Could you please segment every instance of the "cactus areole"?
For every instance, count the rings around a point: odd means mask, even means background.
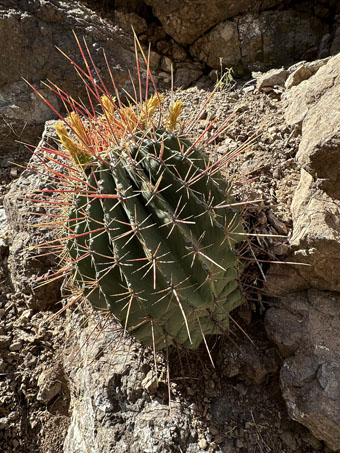
[[[135,143],[126,149],[116,149],[104,162],[94,160],[84,170],[87,187],[93,187],[95,194],[82,191],[73,197],[72,207],[69,212],[68,230],[72,234],[66,246],[73,263],[74,281],[94,307],[111,311],[120,321],[122,325],[145,345],[154,345],[157,350],[174,343],[187,348],[197,348],[205,335],[226,332],[229,324],[229,312],[241,304],[242,298],[238,283],[239,263],[233,247],[243,236],[234,234],[242,231],[241,222],[236,209],[231,206],[232,201],[228,193],[228,186],[221,175],[207,171],[209,164],[208,156],[194,148],[190,142],[162,129],[135,136]]]
[[[144,344],[158,350],[173,344],[190,349],[196,349],[208,334],[220,334],[228,330],[230,312],[243,302],[238,280],[241,266],[234,246],[245,238],[237,205],[230,194],[230,188],[219,170],[232,158],[226,155],[213,162],[205,149],[207,128],[201,136],[191,141],[187,139],[199,114],[188,123],[179,122],[182,106],[182,101],[175,101],[165,108],[162,96],[157,92],[152,76],[147,71],[147,78],[151,78],[156,94],[150,97],[147,91],[142,101],[142,84],[139,84],[141,100],[123,104],[115,87],[115,97],[111,96],[106,87],[95,82],[84,53],[80,46],[87,70],[76,68],[86,82],[91,108],[87,111],[85,104],[77,102],[53,85],[49,88],[61,97],[70,114],[55,125],[59,140],[59,150],[51,150],[51,160],[55,163],[55,154],[62,157],[63,172],[57,173],[51,168],[52,177],[60,183],[56,191],[58,197],[63,196],[62,223],[66,227],[60,243],[66,244],[66,268],[71,270],[71,287],[97,309],[111,311],[124,328]],[[149,65],[142,51],[148,71]]]

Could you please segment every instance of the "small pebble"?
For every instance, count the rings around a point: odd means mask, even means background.
[[[206,450],[208,446],[208,443],[205,438],[203,438],[199,440],[198,444],[199,448],[204,449],[202,450]]]
[[[7,335],[0,335],[0,348],[5,348],[9,345],[11,341],[11,337]]]
[[[9,347],[9,349],[11,352],[18,351],[22,348],[22,342],[20,341],[16,341],[12,343]]]
[[[9,425],[9,421],[7,417],[4,417],[0,418],[0,430],[2,430],[8,427]]]

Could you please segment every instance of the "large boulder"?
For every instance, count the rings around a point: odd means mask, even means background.
[[[81,56],[73,35],[73,31],[77,34],[81,42],[85,36],[94,60],[101,73],[108,75],[104,78],[109,84],[109,77],[105,68],[103,53],[104,48],[118,85],[123,88],[129,80],[128,70],[134,71],[135,67],[132,38],[117,27],[77,1],[65,2],[59,0],[27,1],[11,0],[0,4],[0,88],[0,127],[0,156],[12,155],[15,139],[36,144],[42,132],[45,121],[55,117],[54,113],[38,98],[22,79],[26,79],[40,89],[57,109],[63,107],[57,97],[40,83],[50,79],[75,98],[81,97],[85,100],[86,95],[83,85],[74,68],[56,48],[60,48],[76,62],[81,64]]]
[[[308,59],[316,57],[322,36],[327,32],[328,28],[320,19],[292,10],[276,10],[272,11],[263,11],[259,13],[247,13],[233,19],[222,22],[217,25],[210,31],[201,37],[189,48],[192,55],[214,68],[220,68],[222,58],[224,67],[232,67],[236,74],[253,71],[265,70],[278,64],[289,66],[297,60]]]
[[[293,199],[291,207],[294,227],[292,236],[290,242],[294,249],[297,260],[303,263],[306,263],[310,266],[297,266],[300,277],[303,278],[309,287],[336,291],[340,291],[340,205],[338,201],[331,198],[324,192],[318,188],[311,175],[302,169],[300,182]]]
[[[309,173],[302,169],[300,182],[295,192],[291,207],[293,223],[293,230],[289,241],[292,252],[287,259],[287,263],[297,263],[293,264],[272,265],[266,276],[266,288],[269,293],[279,295],[287,294],[309,288],[316,288],[322,290],[340,291],[340,206],[338,200],[334,200],[323,191],[319,189],[317,184]]]
[[[276,344],[285,360],[281,369],[280,378],[282,393],[290,416],[310,429],[314,436],[324,441],[332,451],[338,451],[340,447],[340,300],[340,294],[310,290],[304,293],[293,294],[282,299],[279,305],[269,309],[266,314],[266,329],[269,336]]]
[[[339,119],[340,115],[338,106],[340,93],[340,54],[331,59],[316,72],[314,76],[296,86],[292,87],[285,95],[286,109],[285,119],[289,125],[295,125],[302,128],[302,137],[298,152],[296,157],[301,166],[318,180],[319,187],[325,191],[333,198],[340,199],[340,124]]]
[[[171,412],[166,401],[167,392],[166,373],[163,363],[158,363],[159,373],[156,377],[151,351],[143,351],[141,346],[110,322],[98,319],[100,335],[96,333],[94,318],[87,329],[81,329],[81,319],[73,318],[73,325],[69,323],[69,327],[74,332],[72,348],[65,364],[72,390],[70,407],[71,421],[64,444],[63,453],[69,453],[91,451],[91,453],[108,453],[122,451],[128,451],[132,453],[147,452],[163,453],[177,451],[184,451],[193,453],[198,451],[196,431],[192,427],[195,418],[192,406],[176,399],[172,401]]]
[[[340,134],[338,100],[340,95],[340,54],[320,66],[316,72],[307,79],[289,89],[284,95],[286,122],[302,133],[301,140],[296,157],[298,163],[302,166],[300,182],[295,192],[291,207],[293,230],[289,241],[292,253],[286,260],[297,264],[292,266],[288,264],[272,266],[267,275],[266,288],[270,293],[280,295],[309,288],[316,288],[321,290],[340,291],[340,171]]]
[[[245,12],[252,11],[256,12],[268,8],[284,4],[286,0],[269,0],[261,1],[257,0],[253,1],[245,0],[213,0],[208,3],[204,0],[145,0],[147,4],[151,6],[154,14],[161,22],[166,32],[174,39],[181,44],[186,45],[191,44],[198,38],[217,24],[228,18],[234,17]]]

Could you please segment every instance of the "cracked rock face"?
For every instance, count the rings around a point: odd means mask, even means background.
[[[316,55],[321,38],[327,31],[327,26],[319,19],[315,17],[312,18],[303,13],[291,10],[282,11],[278,10],[255,13],[251,12],[220,23],[207,33],[201,37],[189,48],[192,55],[214,68],[220,68],[222,58],[224,67],[232,67],[236,74],[267,69],[276,65],[289,65],[298,60],[307,59]]]
[[[340,55],[327,60],[315,62],[316,72],[307,79],[289,89],[284,95],[286,107],[285,117],[288,125],[296,127],[296,131],[301,130],[301,140],[296,158],[302,168],[300,180],[291,205],[293,224],[293,231],[289,242],[293,252],[286,260],[299,264],[292,266],[284,264],[271,268],[267,275],[266,288],[273,294],[280,295],[311,288],[334,291],[340,291],[340,169],[340,134],[338,101],[340,94]]]
[[[303,83],[291,88],[284,97],[287,106],[286,115],[287,124],[302,126],[302,138],[296,158],[301,166],[312,175],[315,179],[319,178],[319,187],[333,198],[340,199],[340,134],[338,100],[340,95],[340,54],[331,59],[317,71],[315,75]]]
[[[146,3],[152,7],[155,16],[159,18],[166,32],[181,44],[186,45],[191,44],[198,38],[218,23],[228,18],[233,17],[251,10],[256,12],[262,9],[270,8],[284,3],[284,0],[270,0],[262,1],[256,0],[251,2],[248,0],[214,0],[210,1],[208,6],[206,0],[165,0],[146,0]]]
[[[109,453],[113,451],[128,451],[132,453],[147,452],[158,452],[187,451],[192,453],[197,451],[196,433],[191,428],[193,415],[192,409],[178,401],[173,401],[171,415],[168,404],[158,397],[151,396],[161,384],[166,389],[162,372],[156,378],[151,361],[147,359],[147,354],[142,354],[141,346],[109,323],[99,336],[93,334],[93,323],[78,336],[77,320],[73,317],[74,331],[79,342],[75,344],[71,355],[66,361],[71,387],[71,421],[64,444],[64,453],[69,453],[91,451],[91,453]],[[150,388],[147,381],[150,374],[154,374],[155,388]]]
[[[269,309],[266,314],[266,330],[268,335],[276,344],[285,359],[280,374],[281,389],[290,416],[310,429],[314,436],[324,441],[331,450],[337,451],[340,447],[340,293],[321,292],[313,289],[306,292],[293,294],[282,299],[280,305]]]

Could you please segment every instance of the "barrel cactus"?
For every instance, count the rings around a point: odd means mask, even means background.
[[[62,239],[67,265],[70,270],[72,287],[97,309],[111,312],[124,328],[144,344],[158,350],[173,344],[195,350],[208,335],[222,333],[228,330],[230,312],[242,303],[243,299],[238,280],[241,266],[234,246],[245,237],[239,210],[230,193],[231,187],[220,172],[221,168],[229,158],[223,157],[213,163],[200,140],[190,140],[185,136],[180,118],[183,103],[176,101],[165,108],[161,94],[157,93],[139,102],[135,101],[123,105],[116,90],[116,97],[111,96],[104,86],[99,90],[92,80],[90,71],[87,77],[93,84],[92,92],[102,112],[91,113],[75,101],[58,92],[69,104],[69,115],[57,123],[56,127],[67,176],[59,177],[66,201],[63,211],[65,230]],[[65,191],[66,179],[70,188]]]

